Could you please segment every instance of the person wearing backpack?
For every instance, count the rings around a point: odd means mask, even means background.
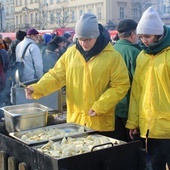
[[[11,66],[15,63],[16,59],[16,47],[19,43],[20,42],[23,40],[26,35],[26,32],[21,30],[18,30],[16,33],[16,39],[12,41],[11,45],[10,43],[8,54],[9,54]]]
[[[10,92],[11,82],[9,78],[10,76],[10,61],[7,51],[3,49],[0,49],[0,108],[7,105],[10,105]],[[3,115],[3,111],[0,110],[0,122]]]
[[[20,78],[22,82],[29,81],[36,79],[40,79],[42,77],[43,73],[43,67],[42,56],[39,48],[36,43],[36,40],[37,42],[39,32],[35,29],[33,28],[31,28],[27,30],[27,34],[25,38],[17,45],[16,50],[16,61],[20,62],[23,61],[24,63],[24,67],[22,75],[22,77]],[[25,52],[24,56],[23,57],[24,50]],[[29,43],[29,47],[28,45]],[[25,48],[27,47],[27,49]],[[26,52],[25,50],[26,49]]]

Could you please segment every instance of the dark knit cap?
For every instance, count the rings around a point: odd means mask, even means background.
[[[54,37],[52,41],[53,41],[58,44],[64,41],[63,37],[61,36],[58,36]]]
[[[40,33],[36,30],[37,29],[32,28],[31,28],[27,30],[27,35],[36,35]]]
[[[61,36],[64,42],[66,42],[66,38],[63,36]]]
[[[16,39],[20,40],[21,42],[23,40],[26,35],[26,32],[24,31],[18,30],[16,33]]]
[[[117,30],[119,33],[127,32],[131,30],[135,30],[137,26],[137,23],[134,21],[130,19],[127,19],[120,21],[118,25]]]
[[[64,33],[63,35],[67,40],[70,36],[71,38],[71,34],[69,33]]]
[[[51,41],[47,44],[47,49],[51,51],[54,51],[59,47],[58,44],[54,41],[53,40]]]

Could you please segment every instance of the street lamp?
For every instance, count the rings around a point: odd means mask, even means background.
[[[3,25],[3,19],[4,7],[3,8],[0,2],[0,31],[3,32],[4,32]]]
[[[115,27],[114,23],[110,20],[106,23],[106,28],[109,30],[113,30]]]

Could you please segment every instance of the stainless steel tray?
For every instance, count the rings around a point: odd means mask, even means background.
[[[63,137],[80,135],[81,134],[88,134],[96,131],[87,127],[72,123],[62,123],[64,124],[60,124],[49,126],[33,129],[17,132],[15,132],[9,133],[10,136],[28,145],[31,145],[38,144],[46,142],[50,140],[58,139],[59,140],[63,138]]]
[[[93,134],[81,134],[77,136],[67,137],[66,137],[61,140],[55,139],[56,140],[51,140],[48,142],[47,143],[34,146],[31,147],[34,149],[35,149],[44,154],[54,158],[58,160],[61,159],[68,157],[74,156],[82,154],[99,150],[124,144],[128,143],[117,139],[116,139],[101,135],[92,133]]]
[[[48,111],[51,110],[51,109],[43,105],[36,103],[31,103],[27,104],[24,104],[8,106],[3,107],[2,110],[4,110],[5,124],[6,129],[10,134],[10,132],[14,132],[31,129],[32,128],[36,128],[43,127],[47,125],[47,121]]]

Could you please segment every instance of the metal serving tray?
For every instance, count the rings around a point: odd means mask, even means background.
[[[44,154],[54,158],[55,159],[59,160],[65,158],[67,158],[73,156],[89,153],[91,152],[100,150],[112,147],[117,146],[124,144],[128,143],[127,142],[112,138],[98,134],[97,134],[91,133],[93,134],[80,134],[76,136],[68,137],[66,137],[62,139],[56,139],[52,140],[47,143],[34,146],[31,147],[33,148]],[[54,155],[51,154],[54,153]],[[57,157],[56,155],[57,153]]]
[[[10,133],[10,132],[14,132],[18,131],[27,130],[33,128],[37,128],[42,127],[47,125],[47,121],[48,111],[51,109],[47,107],[38,103],[28,103],[30,104],[26,104],[7,106],[3,107],[2,110],[4,111],[5,121],[6,130]]]
[[[55,139],[59,140],[63,138],[63,137],[80,135],[81,134],[88,134],[96,131],[87,127],[72,123],[62,123],[64,124],[60,124],[49,126],[33,129],[17,132],[15,132],[9,133],[10,136],[28,145],[33,145],[37,144],[44,143],[50,140],[55,140]],[[36,139],[26,140],[25,135],[32,136],[39,138],[38,140]]]

